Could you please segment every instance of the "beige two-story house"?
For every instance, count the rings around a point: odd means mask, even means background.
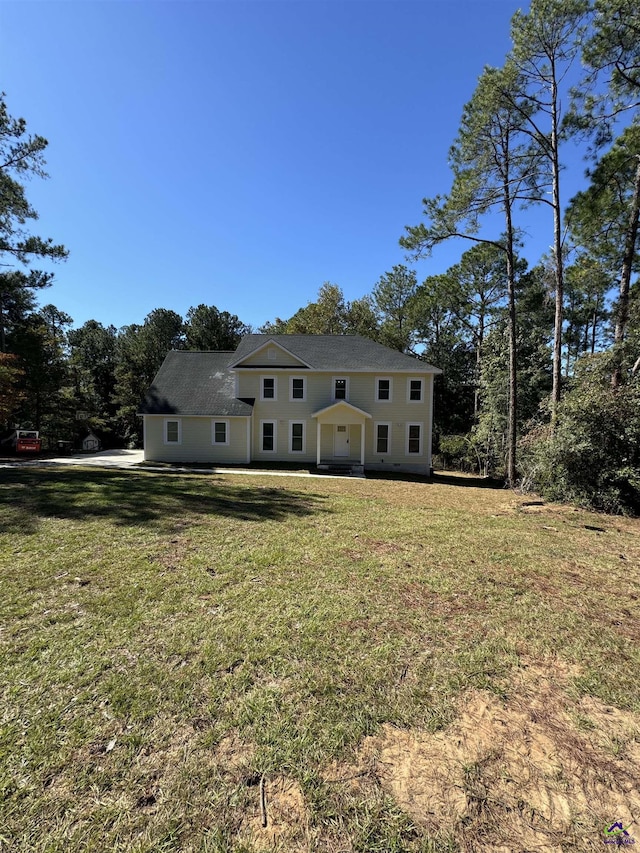
[[[437,368],[360,336],[250,335],[243,338],[235,352],[207,352],[173,351],[168,354],[146,396],[141,412],[144,420],[144,460],[182,463],[195,462],[214,465],[283,462],[326,467],[341,465],[362,469],[391,470],[430,474],[431,458],[434,374],[442,372]]]

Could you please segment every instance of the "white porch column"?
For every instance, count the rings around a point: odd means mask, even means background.
[[[365,424],[364,419],[361,424],[361,445],[360,462],[361,466],[364,466],[365,460]]]
[[[317,466],[319,466],[321,461],[321,423],[319,419],[317,421]]]

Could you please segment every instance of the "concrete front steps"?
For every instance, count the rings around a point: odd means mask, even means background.
[[[332,474],[337,475],[365,478],[364,470],[364,466],[354,463],[344,463],[328,462],[326,463],[320,463],[317,467],[318,470]]]

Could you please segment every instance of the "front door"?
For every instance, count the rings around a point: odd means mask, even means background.
[[[335,430],[334,453],[334,457],[349,457],[349,429],[347,425],[336,425]]]

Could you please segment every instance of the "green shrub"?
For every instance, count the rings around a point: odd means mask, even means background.
[[[549,499],[573,502],[608,512],[640,514],[640,382],[636,379],[613,391],[599,367],[597,357],[584,360],[559,408],[556,428],[553,436],[549,427],[539,427],[529,432],[520,442],[520,464],[524,487],[534,489]]]
[[[469,437],[466,435],[448,435],[446,436],[441,436],[439,442],[439,454],[444,468],[454,468],[460,470],[468,470],[473,466],[474,455],[470,447]]]

